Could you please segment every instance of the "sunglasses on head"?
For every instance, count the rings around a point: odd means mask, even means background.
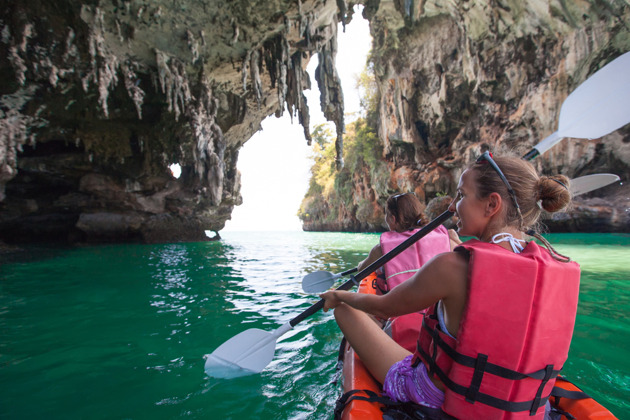
[[[395,204],[397,204],[398,199],[403,196],[410,194],[416,195],[415,194],[414,192],[406,192],[408,193],[404,193],[398,194],[392,197],[393,201],[394,199]]]
[[[507,179],[499,167],[493,159],[492,155],[489,151],[486,151],[476,160],[476,164],[480,164],[487,163],[492,167],[499,176],[502,181],[505,185],[512,199],[514,205],[518,213],[522,217],[520,208],[517,201],[515,193]]]

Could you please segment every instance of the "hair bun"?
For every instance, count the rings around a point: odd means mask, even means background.
[[[541,208],[548,212],[557,212],[567,207],[571,200],[569,180],[566,176],[562,175],[549,176],[551,177],[543,176],[539,178],[539,201]]]

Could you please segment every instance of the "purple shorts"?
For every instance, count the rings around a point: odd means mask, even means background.
[[[444,401],[444,393],[434,385],[427,373],[426,366],[421,362],[415,369],[411,365],[412,355],[408,355],[405,359],[394,364],[387,373],[383,386],[383,394],[396,401],[403,402],[411,402],[432,408],[441,408]],[[552,409],[548,401],[545,407],[545,413],[544,420],[553,420],[559,418],[554,416],[550,411]]]
[[[432,408],[440,408],[444,401],[444,393],[434,385],[428,375],[425,365],[421,362],[415,369],[411,365],[411,360],[413,356],[409,355],[404,359],[394,364],[387,373],[383,386],[383,394],[396,401],[403,402],[411,402]]]

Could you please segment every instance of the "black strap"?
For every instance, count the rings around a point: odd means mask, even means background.
[[[418,353],[427,364],[430,372],[435,375],[452,391],[465,397],[467,401],[473,403],[477,401],[495,408],[509,412],[536,411],[548,401],[549,395],[542,397],[543,388],[549,380],[558,376],[560,370],[554,370],[553,365],[549,365],[542,369],[533,373],[525,374],[487,362],[487,355],[480,354],[476,357],[466,356],[456,351],[442,339],[437,331],[429,327],[423,319],[422,328],[429,332],[433,340],[433,357],[426,353],[418,343],[417,349]],[[538,379],[542,381],[535,398],[529,401],[516,402],[504,400],[479,391],[482,379],[485,372],[508,379],[517,380],[528,378]],[[455,362],[474,369],[473,377],[469,387],[458,384],[451,380],[438,365],[435,359],[437,345]]]
[[[437,331],[429,327],[424,321],[422,327],[428,331],[432,338],[435,346],[439,346],[452,360],[461,365],[475,369],[477,358],[461,354],[454,349],[443,340]],[[488,362],[485,368],[485,372],[507,379],[514,380],[520,380],[528,378],[543,380],[547,373],[546,368],[542,369],[538,371],[526,374],[516,371]],[[552,370],[551,378],[556,378],[562,369]]]
[[[389,406],[402,404],[387,397],[381,396],[373,391],[365,389],[366,390],[359,390],[355,389],[347,392],[340,396],[336,403],[334,413],[335,419],[341,419],[344,410],[349,403],[356,400],[361,401],[373,402]],[[366,395],[356,395],[363,392]]]
[[[466,393],[466,401],[473,404],[476,400],[477,394],[479,391],[487,362],[488,356],[483,354],[479,354],[476,362],[471,383]]]
[[[555,407],[552,408],[552,410],[564,416],[569,420],[575,420],[575,417],[569,413],[564,411],[559,408],[560,400],[562,398],[567,398],[572,400],[587,399],[591,399],[591,397],[586,393],[580,390],[577,391],[567,390],[556,385],[552,389],[551,393],[551,397],[553,397]],[[561,377],[557,380],[560,380],[571,383],[570,381],[563,377]]]
[[[504,411],[515,412],[529,411],[534,400],[519,402],[508,401],[480,392],[476,392],[475,401]],[[422,357],[431,367],[440,380],[452,391],[462,396],[466,396],[468,392],[468,387],[456,383],[447,376],[444,371],[440,369],[434,359],[421,349],[418,350]],[[550,396],[545,397],[540,399],[542,405],[545,405]]]
[[[582,391],[573,391],[564,389],[557,386],[554,386],[551,392],[551,396],[557,398],[565,398],[577,400],[580,399],[588,399],[593,398],[586,393]]]
[[[395,419],[400,420],[401,418],[411,420],[457,420],[444,412],[440,409],[432,408],[420,405],[410,402],[400,402],[385,396],[380,395],[370,390],[356,390],[351,390],[340,396],[336,403],[334,414],[336,420],[340,420],[346,406],[352,401],[363,401],[381,404],[384,406],[381,410],[383,411],[383,419]]]
[[[544,387],[547,383],[551,377],[553,370],[553,365],[547,365],[545,369],[546,373],[545,378],[541,382],[538,389],[535,397],[532,403],[530,410],[530,414],[531,416],[535,415],[537,411],[540,407],[541,397]]]
[[[389,290],[383,289],[380,285],[378,281],[378,278],[374,278],[372,281],[372,287],[374,290],[378,290],[382,295],[388,294]]]

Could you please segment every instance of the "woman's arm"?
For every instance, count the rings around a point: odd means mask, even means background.
[[[466,258],[459,253],[450,252],[438,255],[425,264],[420,270],[409,279],[393,289],[388,294],[380,296],[341,291],[329,291],[319,296],[326,300],[324,310],[332,309],[343,303],[381,318],[387,318],[419,311],[428,307],[440,300],[450,300],[462,305],[465,301],[468,264]]]
[[[358,271],[361,271],[379,258],[383,255],[381,249],[380,244],[376,244],[371,250],[367,258],[358,264],[357,269],[358,267]]]

